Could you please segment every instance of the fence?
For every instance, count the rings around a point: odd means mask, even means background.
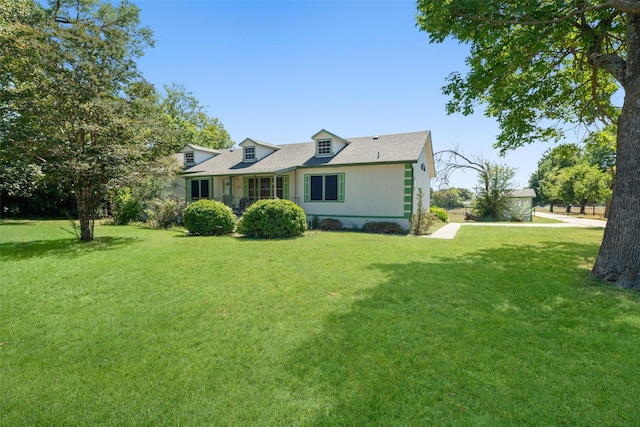
[[[576,215],[580,214],[581,207],[578,205],[570,205],[568,206],[554,206],[553,211],[554,214],[572,214]],[[602,205],[586,205],[584,215],[597,216],[603,217],[605,213],[606,206]],[[535,210],[546,212],[550,211],[548,206],[546,206],[541,208],[536,206]]]

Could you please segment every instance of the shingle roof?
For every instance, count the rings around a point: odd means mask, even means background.
[[[315,141],[310,142],[278,145],[280,149],[253,163],[243,163],[242,150],[238,149],[224,150],[218,155],[191,168],[184,171],[192,176],[231,175],[271,173],[295,168],[329,166],[384,163],[416,162],[429,138],[430,130],[410,133],[352,138],[346,138],[350,143],[333,157],[315,157]]]
[[[511,192],[510,196],[516,198],[535,198],[536,194],[534,189],[529,188],[527,189],[515,190]]]
[[[187,146],[195,150],[196,150],[213,153],[217,154],[221,152],[220,150],[207,147],[200,146],[192,144],[186,144],[185,147]]]

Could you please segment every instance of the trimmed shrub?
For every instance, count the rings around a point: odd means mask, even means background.
[[[402,234],[403,231],[400,225],[394,222],[366,222],[363,226],[362,231],[366,233],[387,234]]]
[[[430,207],[430,213],[434,215],[436,218],[442,222],[448,222],[448,214],[446,210],[435,206]]]
[[[306,216],[302,208],[293,202],[287,200],[275,199],[264,199],[253,203],[246,211],[238,223],[237,232],[251,238],[260,238],[264,239],[293,237],[301,235],[307,229]]]
[[[343,226],[342,222],[337,219],[331,218],[326,218],[321,221],[320,222],[319,226],[320,230],[327,231],[335,231],[340,230],[344,227]]]
[[[184,212],[184,224],[190,234],[199,235],[224,235],[233,232],[236,224],[236,218],[231,209],[223,203],[212,200],[203,199],[190,204],[186,208]]]
[[[145,211],[147,218],[147,225],[153,228],[168,228],[175,226],[183,225],[183,219],[184,211],[186,207],[186,203],[175,198],[164,198],[160,199],[153,199],[147,203],[147,208]]]
[[[310,228],[316,230],[314,229],[318,229],[320,224],[320,220],[319,217],[315,216],[313,216],[311,221],[310,224]]]

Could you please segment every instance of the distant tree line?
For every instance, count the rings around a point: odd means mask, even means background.
[[[554,206],[565,206],[568,210],[571,205],[580,206],[580,213],[585,213],[586,205],[590,203],[607,203],[611,200],[613,182],[615,175],[615,129],[610,128],[591,134],[582,146],[575,144],[562,144],[546,151],[538,163],[538,169],[530,176],[529,185],[536,191],[537,197],[536,202],[540,204],[550,204],[550,210],[554,211]]]
[[[431,204],[448,210],[465,207],[465,202],[471,201],[473,197],[471,190],[464,188],[446,188],[448,189],[435,190],[431,189]]]

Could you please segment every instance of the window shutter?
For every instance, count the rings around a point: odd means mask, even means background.
[[[338,175],[338,201],[340,202],[344,202],[345,190],[345,175],[346,174],[342,173]]]
[[[248,197],[248,179],[249,178],[245,177],[243,179],[243,197]]]
[[[305,175],[304,178],[304,200],[305,202],[309,202],[310,198],[310,175]]]
[[[289,177],[290,176],[286,175],[282,177],[282,184],[283,198],[287,200],[289,199]]]

